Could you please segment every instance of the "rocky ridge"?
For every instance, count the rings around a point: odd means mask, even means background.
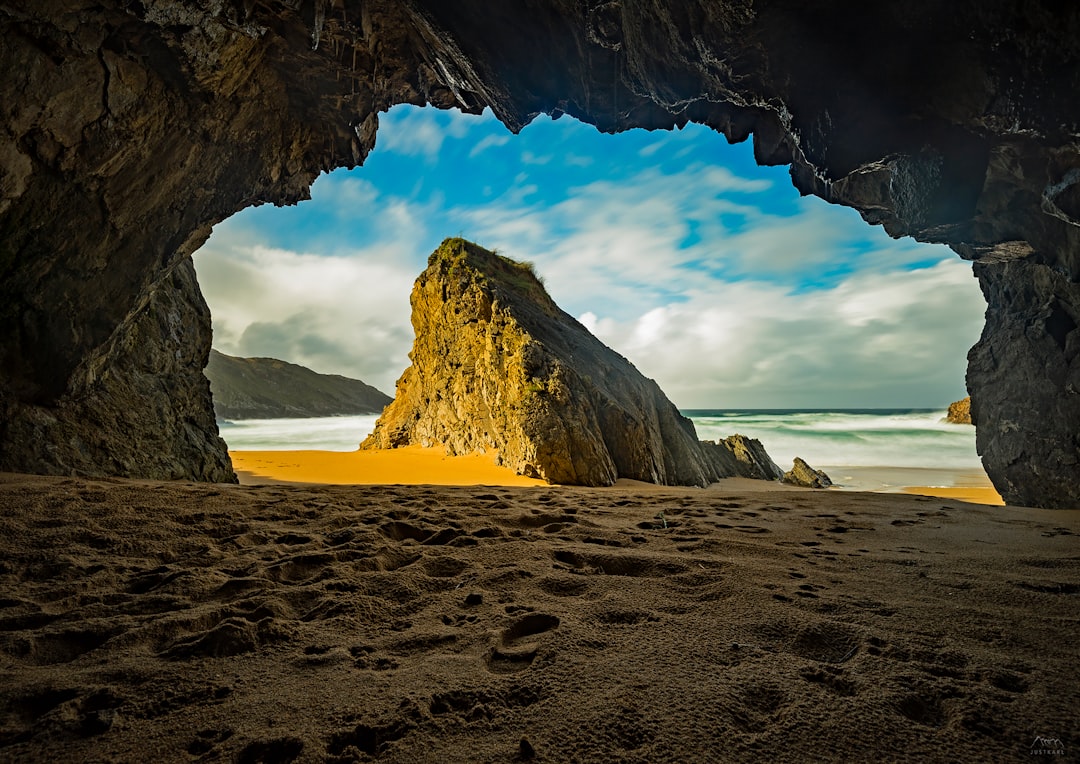
[[[758,442],[738,436],[715,444],[699,441],[692,423],[680,414],[655,383],[641,375],[631,363],[596,339],[588,330],[554,303],[529,265],[510,260],[462,239],[448,239],[431,255],[410,296],[416,340],[410,355],[412,363],[399,379],[395,398],[361,448],[391,448],[413,444],[444,446],[450,455],[497,451],[502,464],[522,474],[562,484],[601,486],[626,478],[667,485],[706,485],[726,475],[778,479],[781,473]]]
[[[306,367],[272,358],[239,358],[212,350],[204,373],[210,382],[216,416],[220,419],[234,419],[335,416],[379,413],[391,401],[390,397],[361,381],[338,375],[320,374]]]

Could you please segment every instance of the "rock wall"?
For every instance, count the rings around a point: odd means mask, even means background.
[[[218,482],[236,482],[225,442],[220,438],[213,414],[209,383],[202,373],[211,348],[211,316],[199,290],[191,260],[184,260],[148,290],[101,347],[73,372],[68,391],[46,407],[2,401],[5,429],[0,447],[0,470],[62,475],[142,477],[152,479],[187,479]]]
[[[976,265],[976,271],[989,304],[984,331],[978,343],[970,350],[967,383],[972,396],[971,416],[976,428],[976,446],[986,465],[995,465],[991,477],[997,489],[1010,503],[1071,509],[1080,506],[1074,497],[1080,486],[1080,330],[1080,306],[1072,299],[1077,286],[1060,273],[1044,266],[1023,261]]]
[[[1080,403],[1039,368],[1059,368],[1074,333],[1062,322],[1031,350],[1027,336],[1041,337],[1047,304],[1074,316],[1080,298],[1080,6],[1048,0],[885,0],[873,3],[683,0],[497,2],[493,0],[138,0],[0,0],[0,114],[0,391],[6,416],[0,432],[4,454],[36,448],[16,422],[33,412],[59,411],[81,386],[78,370],[105,353],[120,324],[207,236],[211,225],[252,203],[295,203],[320,171],[359,163],[374,144],[379,112],[396,103],[427,103],[474,112],[488,106],[514,131],[540,113],[569,114],[608,131],[701,122],[737,141],[752,135],[758,162],[790,165],[798,189],[853,208],[892,234],[945,243],[979,265],[990,318],[980,347],[1028,363],[990,364],[977,351],[968,374],[979,428],[990,427],[982,454],[987,471],[1008,502],[1080,506],[1080,487],[1061,471],[1077,451],[1074,437],[1043,419],[1052,410],[1073,422]],[[986,391],[1003,380],[1030,403],[1012,407]],[[114,469],[102,454],[100,470]]]
[[[522,474],[562,484],[608,486],[620,477],[667,485],[706,485],[728,475],[775,479],[781,474],[758,442],[737,437],[715,444],[698,442],[692,422],[681,415],[653,381],[642,376],[630,362],[600,342],[552,301],[530,266],[512,261],[461,239],[448,239],[431,255],[411,294],[412,321],[416,337],[410,356],[412,363],[397,383],[396,395],[361,448],[391,448],[408,445],[443,445],[450,455],[497,451],[501,463]]]

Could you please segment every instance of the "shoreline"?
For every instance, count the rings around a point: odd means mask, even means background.
[[[410,446],[396,449],[363,451],[277,450],[241,450],[229,451],[241,485],[312,484],[335,485],[364,485],[521,486],[552,487],[544,481],[525,477],[497,464],[497,453],[447,457],[442,447]],[[972,468],[957,469],[882,467],[826,466],[822,468],[836,484],[834,491],[861,491],[875,493],[902,493],[950,499],[985,505],[1000,506],[1004,503],[983,471]],[[802,491],[811,490],[769,481],[727,477],[705,490],[771,491]],[[668,487],[621,479],[613,488],[633,488],[637,490],[659,490]]]
[[[873,467],[827,466],[822,468],[841,490],[858,490],[879,493],[902,493],[953,499],[974,503],[995,506],[1004,506],[1003,500],[982,468],[953,468],[877,466]]]

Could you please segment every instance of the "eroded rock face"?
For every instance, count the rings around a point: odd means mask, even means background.
[[[833,485],[832,481],[824,471],[814,469],[806,461],[799,457],[794,457],[792,469],[782,474],[782,482],[793,485],[809,488],[824,489]]]
[[[1075,497],[1080,485],[1080,330],[1080,305],[1073,299],[1077,285],[1049,267],[1021,260],[1017,262],[976,264],[976,271],[989,305],[982,337],[969,353],[967,384],[972,395],[971,416],[976,428],[976,444],[996,488],[1009,502],[1022,505],[1069,508],[1080,506]]]
[[[747,437],[740,434],[734,434],[718,442],[717,446],[728,450],[733,454],[738,465],[737,476],[765,480],[780,480],[784,474],[782,469],[772,460],[759,440]]]
[[[947,244],[979,265],[990,321],[968,373],[987,471],[1007,501],[1054,506],[1080,505],[1080,481],[1065,480],[1078,446],[1063,423],[1075,421],[1080,403],[1042,369],[1071,368],[1072,329],[1063,321],[1041,342],[1048,304],[1074,317],[1080,297],[1080,6],[1043,0],[786,3],[776,0],[574,1],[418,0],[140,0],[9,0],[0,3],[0,114],[0,390],[6,414],[0,434],[4,454],[27,450],[22,409],[51,412],[79,391],[79,369],[104,353],[126,318],[209,233],[210,225],[251,204],[302,200],[317,172],[361,162],[374,143],[378,111],[403,102],[478,111],[488,105],[514,131],[540,113],[569,114],[609,131],[702,122],[737,141],[751,136],[760,163],[789,164],[798,189],[853,208],[889,232]],[[1003,382],[1026,402],[1016,406],[986,392]]]
[[[691,421],[682,416],[654,382],[642,376],[631,363],[596,339],[576,320],[557,307],[527,264],[517,263],[461,239],[448,239],[433,253],[411,292],[412,321],[416,336],[408,368],[397,383],[396,395],[361,448],[443,445],[451,456],[497,450],[501,463],[522,474],[562,484],[608,486],[620,477],[667,485],[706,485],[726,475],[778,479],[779,473],[759,442],[737,437],[715,444],[699,442]]]
[[[217,482],[236,482],[225,442],[220,437],[213,413],[209,383],[202,373],[210,351],[211,335],[210,315],[197,284],[191,260],[185,260],[147,293],[97,351],[75,370],[67,391],[47,407],[3,401],[6,430],[0,453],[0,471],[89,476],[134,476],[152,479],[189,479]]]

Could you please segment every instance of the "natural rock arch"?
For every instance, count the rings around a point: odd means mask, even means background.
[[[250,204],[301,200],[318,172],[360,163],[374,144],[379,112],[399,102],[476,110],[489,106],[512,131],[542,112],[571,115],[607,131],[701,122],[738,141],[753,135],[755,156],[762,164],[790,164],[799,191],[853,207],[892,234],[947,244],[974,264],[989,306],[985,334],[969,355],[968,383],[984,466],[1008,502],[1046,506],[1080,506],[1080,98],[1080,10],[1048,0],[984,0],[806,4],[774,0],[539,0],[530,2],[407,0],[6,0],[0,4],[3,121],[0,130],[0,469],[222,480],[233,474],[216,431],[201,367],[209,351],[209,321],[188,259],[215,223]]]

